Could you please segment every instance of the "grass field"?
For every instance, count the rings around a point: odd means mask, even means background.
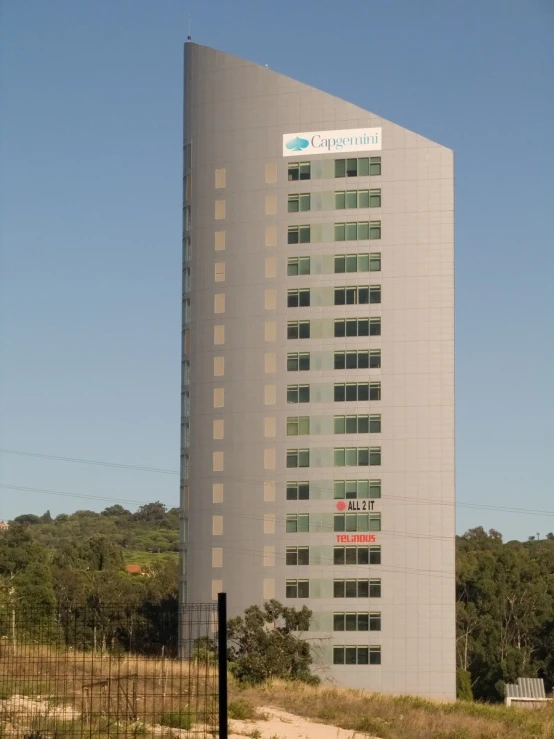
[[[130,737],[213,737],[217,710],[217,678],[214,668],[190,662],[102,653],[81,653],[65,649],[29,647],[20,655],[0,640],[0,735],[2,739],[28,737],[47,739]],[[392,697],[327,686],[316,687],[281,681],[270,681],[261,686],[244,689],[230,677],[230,718],[257,720],[248,736],[260,736],[264,710],[273,707],[322,723],[356,732],[359,739],[368,736],[392,739],[554,739],[554,707],[535,711],[472,703],[437,703],[409,697]]]
[[[386,739],[523,739],[530,737],[537,739],[554,739],[554,707],[535,711],[474,703],[437,703],[409,697],[392,697],[352,690],[322,686],[314,687],[277,681],[272,681],[260,687],[241,691],[235,685],[232,689],[233,699],[240,697],[263,712],[263,706],[273,706],[295,714],[346,729]]]

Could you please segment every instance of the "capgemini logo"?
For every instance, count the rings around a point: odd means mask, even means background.
[[[301,151],[309,145],[309,141],[305,139],[301,138],[297,136],[286,143],[286,148],[292,151]]]

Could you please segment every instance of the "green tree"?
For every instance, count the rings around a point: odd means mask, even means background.
[[[274,599],[265,603],[263,607],[252,606],[245,611],[244,616],[231,619],[228,624],[228,633],[229,647],[228,658],[231,670],[239,682],[256,684],[272,677],[277,677],[290,680],[298,680],[314,684],[320,681],[310,672],[310,667],[313,662],[309,643],[301,638],[301,632],[308,630],[312,612],[304,606],[301,610],[286,607]]]

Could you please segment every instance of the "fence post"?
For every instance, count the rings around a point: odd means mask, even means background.
[[[219,712],[219,739],[228,739],[228,695],[227,672],[227,606],[226,593],[218,593],[218,690]]]

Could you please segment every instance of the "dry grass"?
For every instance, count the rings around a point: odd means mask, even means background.
[[[41,647],[26,647],[22,654],[0,654],[0,737],[8,736],[19,737],[32,730],[56,737],[150,736],[148,727],[159,726],[154,735],[174,736],[160,727],[174,726],[185,729],[192,725],[207,726],[205,736],[212,736],[209,730],[217,715],[217,675],[215,669],[191,662],[126,655],[95,654]]]
[[[190,736],[212,736],[211,725],[217,714],[217,676],[214,668],[189,662],[124,655],[120,657],[28,646],[23,655],[0,653],[0,737],[19,737],[38,729],[47,737],[86,737],[97,739],[110,736],[189,736],[187,729],[192,725],[201,731]],[[269,705],[312,720],[385,739],[554,739],[554,708],[534,711],[468,703],[446,704],[407,697],[396,698],[339,688],[272,681],[260,687],[243,690],[230,678],[233,715],[259,717],[258,710]],[[181,728],[181,734],[171,734],[171,725]]]
[[[535,711],[474,703],[438,703],[410,697],[392,697],[346,689],[322,686],[316,687],[280,681],[272,681],[260,687],[240,691],[235,684],[232,689],[233,694],[239,694],[256,707],[274,706],[295,714],[324,723],[386,739],[523,739],[530,736],[536,739],[554,739],[554,709],[547,708]]]

